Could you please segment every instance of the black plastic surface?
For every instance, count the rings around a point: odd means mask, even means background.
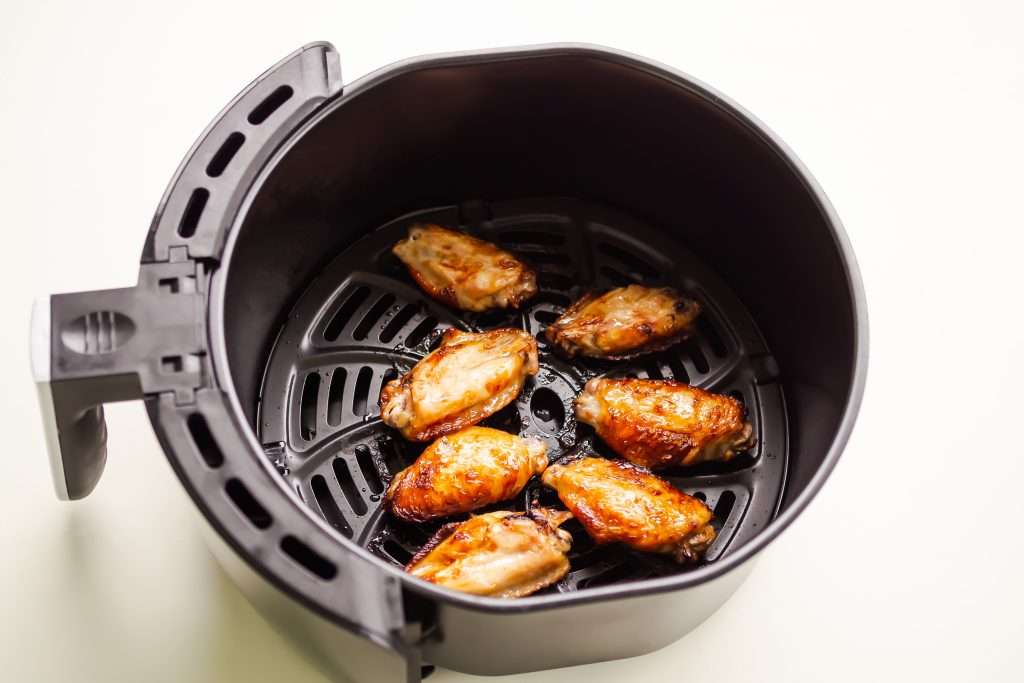
[[[553,198],[491,204],[474,202],[407,215],[361,239],[332,261],[302,296],[280,334],[269,361],[261,397],[260,434],[266,454],[312,508],[340,532],[387,561],[403,566],[441,522],[417,526],[396,521],[381,507],[382,494],[393,474],[413,461],[424,446],[408,443],[379,420],[378,397],[382,384],[413,366],[449,327],[478,330],[510,325],[526,329],[539,340],[541,368],[515,402],[483,423],[515,433],[536,436],[548,442],[550,461],[584,450],[612,456],[588,426],[575,423],[572,403],[588,379],[600,374],[676,379],[741,398],[747,408],[759,442],[755,449],[729,463],[708,464],[664,473],[675,486],[704,499],[715,512],[719,536],[705,558],[711,563],[761,529],[776,515],[784,483],[788,448],[786,415],[777,367],[751,317],[719,278],[678,244],[622,214],[571,199]],[[666,351],[626,362],[568,361],[554,354],[544,338],[542,329],[587,289],[605,289],[631,282],[672,285],[701,301],[704,311],[694,337]],[[459,226],[514,251],[538,269],[540,293],[520,310],[465,314],[432,301],[419,290],[389,249],[417,221]],[[596,547],[574,520],[566,526],[574,535],[570,574],[549,590],[566,591],[683,571],[667,559],[610,546]],[[556,496],[534,480],[517,499],[501,506],[560,505]]]

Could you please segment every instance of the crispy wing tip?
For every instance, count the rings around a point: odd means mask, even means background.
[[[707,524],[685,538],[681,541],[674,554],[674,559],[681,564],[691,564],[699,561],[715,539],[717,535],[713,527],[709,524]]]
[[[455,327],[451,327],[443,331],[440,342],[439,348],[456,343],[466,338],[470,333]]]
[[[757,445],[757,439],[753,432],[753,428],[751,423],[745,419],[743,429],[737,436],[733,446],[736,452],[741,452],[746,451]]]
[[[555,530],[574,516],[570,511],[539,507],[530,509],[529,516],[535,520],[546,524]]]

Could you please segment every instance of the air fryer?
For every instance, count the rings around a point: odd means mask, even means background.
[[[47,297],[33,311],[33,361],[58,497],[74,501],[92,492],[107,459],[102,403],[143,398],[163,451],[203,518],[216,557],[265,615],[333,675],[371,681],[418,681],[436,665],[478,674],[504,674],[639,655],[677,640],[716,610],[750,572],[753,558],[801,512],[827,479],[850,434],[865,382],[867,329],[864,298],[851,248],[827,199],[794,155],[756,119],[708,87],[665,66],[602,47],[562,45],[427,57],[402,62],[343,86],[335,48],[321,42],[302,48],[262,75],[225,108],[186,156],[159,205],[143,249],[137,286]],[[488,420],[492,426],[545,439],[552,460],[574,452],[605,450],[590,428],[573,420],[572,401],[588,378],[601,374],[681,380],[742,399],[755,431],[758,446],[738,459],[667,472],[671,484],[708,502],[719,536],[702,563],[692,567],[615,546],[595,546],[574,523],[570,572],[562,581],[530,597],[510,601],[458,593],[407,575],[402,568],[434,528],[397,522],[382,509],[381,496],[391,476],[420,452],[381,424],[377,400],[382,384],[416,364],[446,328],[479,329],[520,326],[539,338],[541,369],[515,402]],[[541,332],[581,292],[633,283],[672,285],[701,302],[704,312],[695,334],[682,345],[624,363],[566,360],[552,353]],[[538,269],[540,294],[518,310],[466,315],[428,299],[389,252],[411,225],[425,221],[462,228],[515,252]],[[553,504],[553,495],[532,484],[509,507]]]

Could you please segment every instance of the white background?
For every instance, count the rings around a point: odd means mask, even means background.
[[[673,10],[641,3],[422,3],[415,6],[300,2],[4,2],[0,10],[0,210],[5,261],[0,277],[6,327],[0,341],[2,370],[0,512],[0,679],[12,681],[324,681],[252,609],[206,556],[189,503],[160,452],[140,403],[110,408],[110,455],[106,475],[93,496],[77,504],[59,504],[52,495],[27,357],[29,302],[40,293],[132,285],[146,228],[163,189],[186,150],[223,104],[262,70],[304,42],[325,38],[339,47],[346,81],[400,58],[441,51],[566,40],[602,43],[660,60],[712,84],[752,111],[785,139],[818,178],[846,224],[866,282],[871,318],[871,364],[864,406],[851,443],[820,497],[764,555],[751,578],[721,611],[683,640],[649,657],[516,677],[515,681],[721,680],[725,681],[1018,680],[1024,679],[1024,524],[1022,444],[1024,187],[1024,15],[1019,2],[672,2]],[[436,683],[467,681],[467,676],[439,671]]]

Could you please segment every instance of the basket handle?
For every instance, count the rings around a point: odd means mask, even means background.
[[[196,291],[204,280],[197,261],[217,262],[226,234],[250,181],[273,151],[297,125],[342,88],[339,59],[332,45],[319,41],[301,47],[258,77],[226,106],[185,157],[158,208],[144,247],[139,285],[130,288],[48,296],[38,300],[33,310],[31,343],[32,366],[45,428],[52,475],[58,498],[76,501],[93,491],[105,467],[107,434],[102,404],[173,391],[177,403],[188,403],[203,377],[205,341],[203,306]]]
[[[46,296],[37,300],[32,312],[31,335],[31,361],[42,417],[55,492],[61,500],[78,500],[88,495],[95,487],[105,467],[107,432],[102,404],[137,399],[149,394],[173,392],[177,401],[190,401],[203,379],[204,330],[200,297],[196,291],[195,262],[146,264],[140,272],[140,281],[136,287]]]

